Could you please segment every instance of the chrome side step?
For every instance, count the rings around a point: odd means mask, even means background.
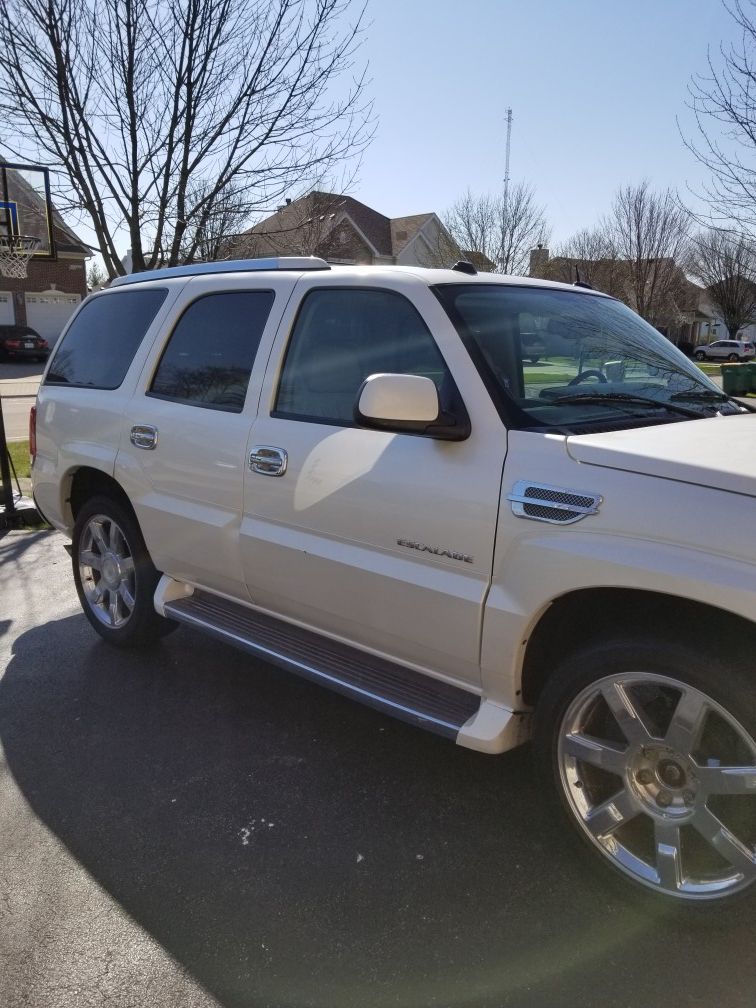
[[[481,698],[477,695],[348,646],[202,591],[195,591],[192,595],[162,602],[161,608],[166,616],[195,627],[269,662],[398,718],[456,740],[461,728],[481,707]]]

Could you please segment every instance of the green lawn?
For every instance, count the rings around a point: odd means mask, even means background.
[[[28,441],[19,441],[17,442],[10,442],[8,446],[13,466],[19,478],[26,477],[30,477],[31,473],[30,465],[29,446]]]

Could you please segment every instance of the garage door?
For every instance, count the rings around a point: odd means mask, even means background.
[[[14,324],[15,322],[12,294],[11,292],[0,292],[0,325]]]
[[[80,295],[63,293],[58,291],[25,294],[27,323],[53,346],[59,337],[65,325],[80,301]]]

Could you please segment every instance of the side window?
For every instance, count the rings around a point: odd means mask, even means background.
[[[116,291],[99,295],[83,305],[56,350],[45,380],[45,385],[66,385],[111,390],[120,386],[145,335],[167,295],[166,288],[140,291]]]
[[[404,296],[390,291],[358,289],[323,289],[310,292],[303,301],[290,341],[280,381],[273,415],[299,419],[306,419],[346,426],[354,425],[353,412],[358,390],[365,379],[374,373],[396,373],[421,375],[432,379],[440,393],[448,371],[434,340],[418,312]]]
[[[242,411],[252,368],[262,334],[274,300],[273,291],[235,291],[202,296],[188,306],[176,325],[161,358],[148,394],[159,398],[173,400],[196,406],[238,413]]]

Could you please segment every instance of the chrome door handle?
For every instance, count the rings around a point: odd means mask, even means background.
[[[130,441],[136,447],[147,450],[152,450],[157,446],[158,440],[158,429],[151,425],[136,425],[131,427],[130,436]]]
[[[285,450],[269,446],[257,446],[252,449],[249,458],[249,467],[251,471],[260,474],[272,476],[283,476],[286,472],[288,461],[288,456]]]

